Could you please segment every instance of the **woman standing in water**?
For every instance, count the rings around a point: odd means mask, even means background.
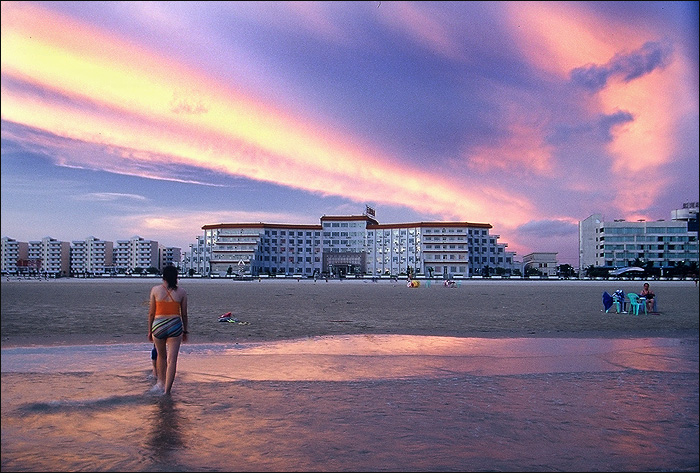
[[[174,381],[177,365],[177,360],[181,343],[187,341],[188,328],[187,305],[187,294],[185,290],[177,286],[178,276],[177,268],[173,266],[166,266],[163,271],[163,283],[151,288],[148,318],[149,328],[148,340],[154,342],[157,353],[156,361],[157,377],[157,383],[151,390],[169,395]]]

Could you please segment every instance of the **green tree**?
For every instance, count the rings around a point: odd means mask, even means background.
[[[590,265],[585,269],[585,273],[587,277],[594,278],[600,277],[605,278],[609,278],[609,270],[606,268]]]
[[[562,264],[557,267],[558,273],[561,277],[568,279],[573,276],[574,276],[574,269],[571,265],[567,264]]]

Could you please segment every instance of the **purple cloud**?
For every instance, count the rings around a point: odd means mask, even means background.
[[[673,50],[672,46],[666,42],[647,42],[638,50],[629,54],[617,54],[606,64],[601,66],[593,64],[574,69],[571,73],[571,82],[593,92],[599,91],[604,88],[609,80],[614,77],[621,77],[623,81],[627,82],[644,75],[656,69],[665,67],[670,61]]]

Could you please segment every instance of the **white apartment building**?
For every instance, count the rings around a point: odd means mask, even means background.
[[[145,239],[139,236],[134,236],[127,240],[118,240],[114,247],[113,256],[113,272],[120,273],[129,273],[138,268],[145,270],[152,267],[159,268],[159,246],[157,241]]]
[[[534,252],[523,256],[523,272],[526,276],[528,268],[533,268],[540,272],[540,274],[549,277],[554,277],[558,275],[557,252]]]
[[[70,270],[70,243],[66,241],[60,241],[50,237],[45,237],[38,241],[32,241],[28,242],[28,255],[27,257],[34,272],[53,277],[65,277],[69,276]]]
[[[620,268],[629,266],[637,259],[645,263],[651,262],[655,268],[668,268],[682,262],[689,263],[694,261],[698,264],[700,255],[698,244],[698,224],[697,220],[698,202],[685,203],[683,208],[671,212],[672,219],[652,221],[641,220],[632,222],[620,218],[607,223],[601,214],[594,214],[579,222],[579,267],[581,271],[590,266],[611,268]]]
[[[204,268],[203,275],[213,274],[224,275],[228,273],[257,276],[262,274],[311,276],[323,274],[346,276],[351,274],[376,276],[408,274],[443,277],[482,275],[487,269],[503,268],[507,272],[512,271],[514,253],[505,251],[507,244],[498,243],[498,235],[489,235],[490,224],[463,222],[426,222],[399,224],[378,224],[372,213],[360,215],[321,217],[321,225],[304,225],[249,223],[214,224],[202,226],[205,235],[198,240],[196,259],[206,261],[206,255],[210,255],[209,268]]]
[[[100,275],[106,273],[113,264],[113,242],[101,240],[92,236],[82,240],[75,240],[71,242],[70,255],[70,271],[72,276],[81,276]]]
[[[1,274],[6,275],[18,275],[20,271],[19,270],[18,265],[22,265],[23,262],[27,262],[28,256],[28,243],[15,240],[8,237],[3,237],[0,241],[1,262]]]
[[[188,274],[190,270],[197,274],[203,275],[209,273],[209,256],[206,251],[205,236],[198,236],[195,243],[189,245],[189,251],[184,254],[182,270],[183,274]]]
[[[181,249],[177,247],[164,247],[159,245],[157,241],[148,240],[135,236],[128,240],[120,240],[115,243],[91,236],[83,240],[75,240],[71,242],[63,242],[46,236],[40,241],[20,242],[8,237],[2,237],[2,275],[26,274],[45,275],[56,277],[79,276],[92,276],[105,274],[130,273],[137,268],[144,270],[155,267],[160,271],[169,264],[181,268]],[[200,266],[197,272],[203,273],[204,267]]]
[[[164,267],[171,265],[181,269],[182,259],[181,249],[178,247],[169,247],[159,246],[159,265],[158,267],[161,273]]]

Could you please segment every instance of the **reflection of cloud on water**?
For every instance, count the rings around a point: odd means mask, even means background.
[[[241,344],[217,352],[192,350],[183,357],[179,366],[189,379],[204,382],[229,379],[263,381],[267,380],[290,381],[351,381],[381,379],[437,378],[464,375],[491,376],[548,373],[614,372],[629,369],[676,372],[697,372],[697,350],[683,344],[683,340],[663,338],[615,339],[562,338],[473,338],[399,335],[349,335],[311,338],[249,345]]]
[[[189,344],[182,347],[178,365],[178,374],[185,382],[210,382],[236,380],[267,381],[345,381],[379,379],[406,379],[418,377],[441,377],[466,374],[488,376],[547,373],[609,372],[630,369],[657,371],[698,373],[697,343],[689,345],[686,340],[674,338],[631,338],[627,339],[585,338],[476,338],[400,335],[348,335],[305,338],[276,342]],[[2,373],[52,373],[82,377],[98,372],[108,374],[117,370],[129,374],[122,380],[126,388],[129,384],[129,376],[138,375],[148,368],[149,344],[122,344],[66,347],[12,348],[2,350]]]

